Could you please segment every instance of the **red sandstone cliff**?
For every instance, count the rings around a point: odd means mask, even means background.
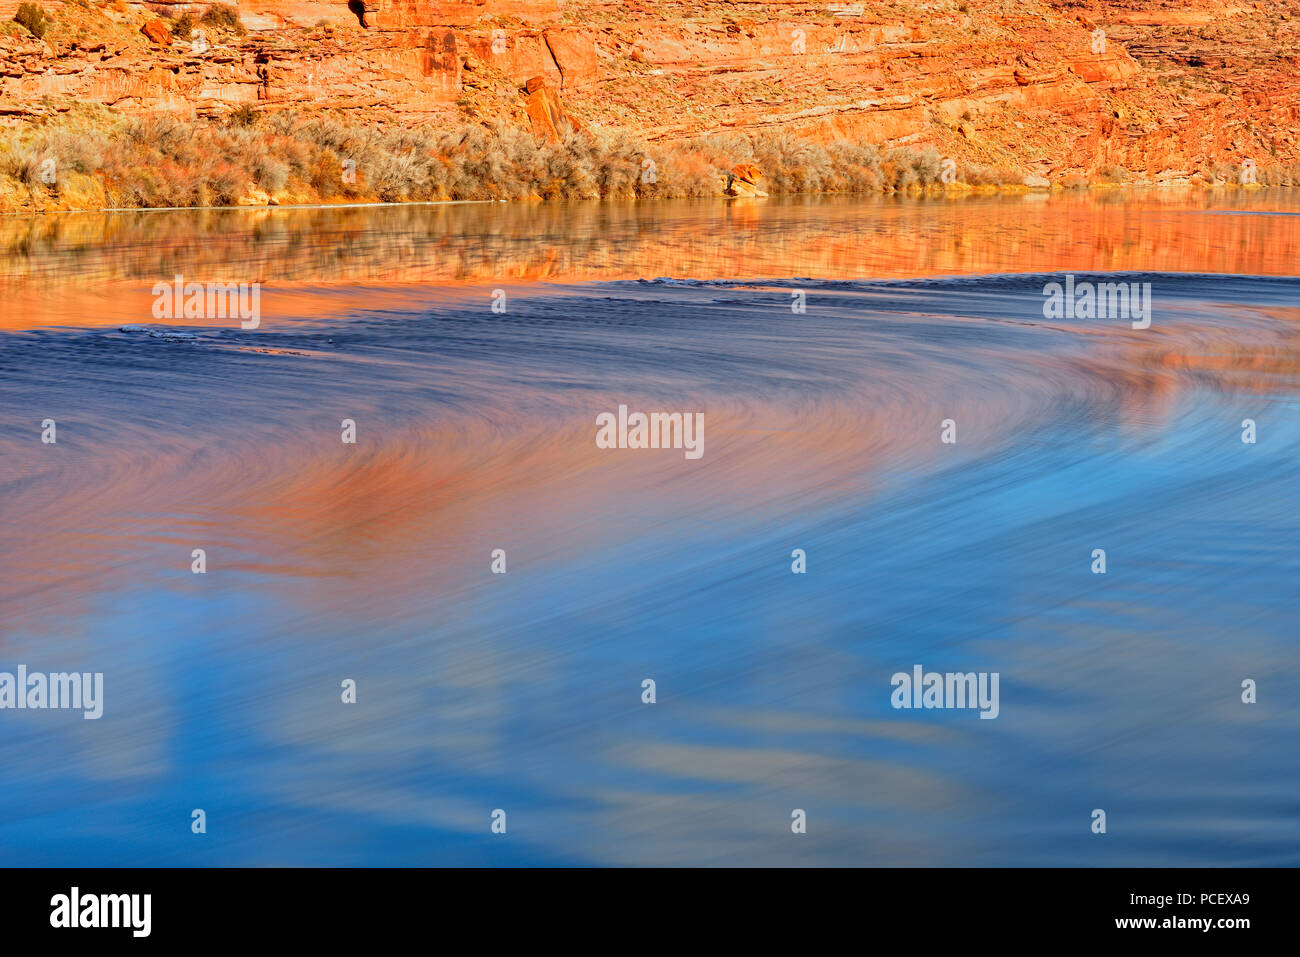
[[[471,118],[531,124],[550,137],[580,127],[622,127],[651,142],[725,131],[784,132],[821,141],[843,138],[885,144],[935,145],[946,154],[1054,180],[1122,167],[1141,178],[1175,181],[1208,164],[1293,164],[1300,160],[1300,0],[1161,2],[1157,0],[940,0],[930,3],[816,3],[799,0],[604,3],[585,0],[494,0],[442,3],[429,0],[238,0],[244,33],[206,28],[201,38],[145,36],[140,29],[164,11],[203,13],[207,4],[46,2],[54,26],[42,41],[13,24],[0,33],[0,119],[13,123],[89,100],[126,112],[161,110],[187,115],[217,115],[244,104],[260,109],[340,109],[361,118],[406,124],[457,124]],[[18,0],[0,0],[0,19],[12,18]]]

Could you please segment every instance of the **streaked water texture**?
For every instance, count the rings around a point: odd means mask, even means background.
[[[918,259],[915,278],[807,277],[776,249],[747,275],[743,260],[711,276],[645,259],[641,279],[577,274],[547,285],[506,279],[508,312],[492,314],[487,287],[399,276],[331,287],[308,275],[273,305],[261,328],[175,327],[114,312],[52,327],[11,312],[0,340],[0,668],[104,671],[106,714],[0,711],[0,862],[7,864],[452,864],[1271,865],[1300,863],[1296,618],[1300,607],[1300,283],[1293,262],[1230,275],[1170,268],[1167,250],[1130,250],[1119,273],[1092,253],[1008,265],[1002,252],[954,277]],[[1152,283],[1154,322],[1043,319],[1043,285],[1076,268],[1076,277]],[[893,710],[889,677],[918,663],[933,671],[999,671],[1002,713]],[[705,454],[596,448],[595,415],[618,408],[705,412]],[[1296,248],[1295,217],[1174,207],[1165,213],[1212,246],[1229,230],[1264,249]],[[1036,249],[1058,248],[1060,215],[1013,199],[979,203],[975,224],[1011,214]],[[46,251],[13,272],[10,302],[59,299],[65,283],[42,280]],[[125,274],[107,235],[86,256],[116,266],[96,282],[168,279],[173,263]],[[918,203],[892,215],[944,231],[960,207]],[[1081,236],[1116,210],[1073,208]],[[790,210],[758,208],[753,244]],[[389,211],[376,211],[358,240],[379,244]],[[681,230],[695,235],[704,212],[684,203]],[[42,419],[58,420],[58,445],[39,443]],[[489,834],[492,809],[508,811],[508,835]],[[207,548],[208,574],[190,574],[192,548]],[[493,548],[507,550],[508,575],[488,572]],[[1108,834],[1089,833],[1091,809],[1107,810]],[[190,809],[207,811],[208,834],[190,834]],[[790,834],[791,809],[807,810],[808,834]],[[342,679],[358,681],[358,704],[340,704]],[[341,419],[357,421],[358,445],[340,443]],[[1259,682],[1259,703],[1240,703],[1243,678]],[[1107,549],[1108,574],[1090,573],[1092,549]],[[939,443],[942,420],[957,421],[958,444]],[[791,574],[792,549],[807,550],[808,574]],[[657,681],[658,704],[640,703],[645,677]],[[1258,443],[1241,443],[1243,419],[1257,421]],[[794,290],[807,293],[807,314],[791,313]]]

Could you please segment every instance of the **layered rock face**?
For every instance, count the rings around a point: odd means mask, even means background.
[[[161,12],[203,14],[205,4],[129,3],[44,3],[57,28],[40,41],[19,29],[0,34],[0,115],[16,119],[59,109],[63,100],[98,102],[128,112],[165,110],[187,115],[217,115],[244,104],[260,109],[336,109],[381,122],[451,125],[473,120],[527,124],[550,138],[577,128],[624,130],[652,142],[727,132],[784,133],[801,138],[935,146],[946,154],[1051,180],[1121,168],[1148,180],[1180,180],[1209,165],[1292,164],[1300,160],[1300,0],[1271,0],[1251,5],[1218,1],[933,0],[913,3],[816,3],[799,0],[602,3],[589,0],[490,0],[446,3],[427,0],[239,0],[242,34],[197,23],[190,37],[140,33]],[[0,0],[0,18],[12,18],[17,0]]]
[[[1136,108],[1127,118],[1126,131],[1132,142],[1127,150],[1115,150],[1135,157],[1140,148],[1148,166],[1174,169],[1200,158],[1233,166],[1249,159],[1260,167],[1295,164],[1300,151],[1300,2],[1215,2],[1211,0],[1129,0],[1057,2],[1058,9],[1097,24],[1111,41],[1124,46],[1143,69],[1129,98]]]

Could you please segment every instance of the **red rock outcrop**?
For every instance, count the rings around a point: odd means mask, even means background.
[[[548,86],[545,77],[536,76],[529,79],[526,84],[526,110],[535,134],[552,142],[557,142],[569,135],[581,130],[581,125],[567,115],[556,92]]]
[[[161,19],[156,19],[145,23],[141,29],[141,33],[158,46],[167,47],[171,42],[171,33],[166,23]]]
[[[766,196],[767,194],[762,188],[763,173],[758,166],[748,163],[742,163],[735,166],[729,173],[725,190],[726,194],[732,196]]]
[[[244,103],[261,109],[338,109],[384,122],[457,125],[472,120],[530,123],[550,138],[580,126],[623,129],[652,142],[731,131],[936,147],[944,154],[1052,180],[1119,166],[1150,180],[1184,180],[1213,163],[1300,163],[1300,0],[1269,0],[1248,6],[1223,0],[1050,0],[972,0],[908,8],[849,2],[706,0],[688,3],[584,0],[238,0],[245,35],[208,28],[205,47],[165,43],[152,27],[156,8],[202,12],[204,4],[162,3],[91,6],[46,0],[53,24],[45,40],[0,33],[0,114],[16,122],[75,101],[101,103],[128,112],[166,110],[189,116],[220,114]],[[18,0],[0,0],[0,17],[11,17]]]

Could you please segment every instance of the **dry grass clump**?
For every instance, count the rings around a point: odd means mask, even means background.
[[[183,121],[163,115],[129,118],[101,108],[65,115],[42,124],[0,129],[0,196],[5,196],[5,179],[26,191],[31,201],[58,199],[70,171],[94,179],[109,205],[118,207],[203,206],[256,202],[261,191],[285,202],[684,198],[721,195],[729,171],[738,163],[755,164],[764,173],[763,188],[771,194],[885,192],[941,187],[946,161],[935,148],[904,149],[849,142],[818,144],[787,135],[722,135],[671,142],[646,143],[625,133],[599,129],[550,143],[516,127],[471,124],[455,129],[410,128],[346,121],[327,114],[267,113],[248,103],[233,110],[222,120]],[[963,162],[955,168],[956,179],[974,186],[1021,184],[1021,173]],[[1300,169],[1259,170],[1261,184],[1300,182]],[[59,172],[54,184],[41,174],[52,157]],[[1124,171],[1108,171],[1118,180]]]
[[[55,176],[59,170],[92,173],[98,171],[102,166],[107,143],[102,135],[86,135],[66,129],[54,128],[26,138],[16,136],[0,137],[0,174],[33,189],[42,183],[41,174],[43,165],[52,159]]]
[[[39,39],[44,37],[48,29],[49,21],[43,8],[34,3],[24,2],[19,5],[12,21],[22,26],[33,36]]]
[[[192,14],[188,11],[184,11],[171,22],[170,29],[172,36],[180,40],[188,42],[192,40],[194,31],[197,24]]]
[[[1018,185],[1023,184],[1025,178],[1023,173],[1010,169],[988,166],[971,162],[965,162],[958,165],[958,180],[972,186],[995,186]]]
[[[246,33],[246,29],[241,23],[237,6],[232,5],[216,4],[207,9],[200,18],[201,23],[210,27],[221,30],[228,30],[242,36]]]
[[[1259,171],[1257,180],[1261,185],[1276,186],[1293,186],[1300,185],[1300,163],[1295,164],[1283,165],[1265,167]]]
[[[1255,167],[1253,183],[1262,186],[1291,186],[1300,185],[1300,164],[1280,164],[1262,165]],[[1242,185],[1244,168],[1242,164],[1218,162],[1214,162],[1202,171],[1208,183],[1221,186]]]

